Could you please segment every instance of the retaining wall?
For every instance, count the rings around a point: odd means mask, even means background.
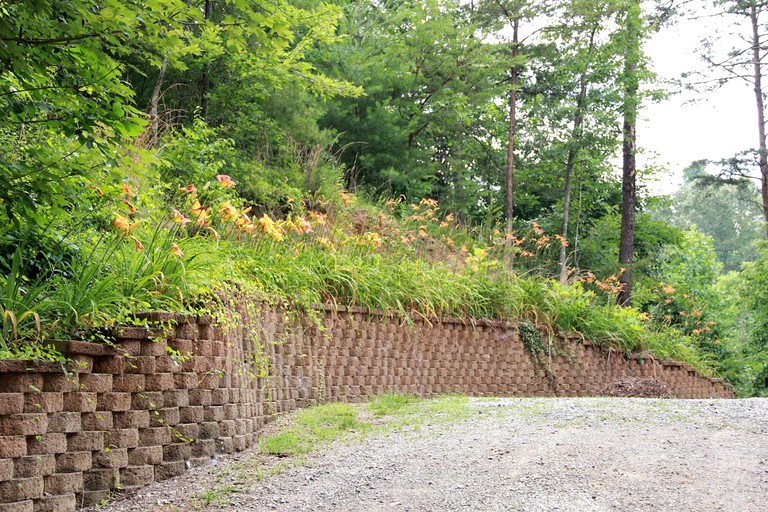
[[[636,357],[627,358],[578,339],[552,340],[559,354],[535,364],[512,323],[479,320],[472,325],[453,319],[436,322],[418,321],[408,326],[398,319],[353,308],[319,311],[315,321],[274,307],[252,308],[240,303],[219,326],[209,317],[187,317],[152,313],[146,318],[166,324],[166,329],[131,327],[121,328],[114,347],[76,341],[59,343],[59,348],[73,358],[71,365],[0,361],[0,512],[70,511],[107,500],[115,490],[135,488],[182,474],[187,466],[220,454],[243,450],[252,445],[261,426],[275,414],[326,401],[359,400],[384,392],[399,392],[430,396],[451,391],[473,395],[568,396],[596,395],[609,383],[622,376],[649,376],[663,382],[680,398],[734,397],[733,389],[719,380],[702,377],[685,364]]]

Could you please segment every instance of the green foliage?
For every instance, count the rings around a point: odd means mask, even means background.
[[[725,272],[739,270],[743,262],[754,260],[757,256],[757,251],[753,242],[764,236],[763,222],[759,191],[746,179],[734,180],[730,182],[719,181],[705,172],[706,162],[695,162],[686,171],[686,181],[682,188],[674,194],[669,204],[663,205],[652,212],[653,216],[671,224],[686,229],[693,227],[712,237],[714,241],[714,250]]]
[[[276,434],[262,438],[258,446],[262,452],[272,455],[285,456],[306,454],[314,450],[319,446],[334,440],[351,431],[360,431],[367,426],[358,420],[358,411],[353,405],[342,403],[332,403],[303,410],[297,413],[294,423],[288,428]]]
[[[719,284],[719,288],[724,292],[728,306],[722,314],[723,324],[738,334],[729,342],[733,357],[727,362],[731,367],[737,384],[745,395],[759,395],[764,396],[768,394],[768,334],[768,298],[765,292],[768,281],[768,245],[764,240],[758,244],[759,256],[754,262],[746,263],[741,273],[728,275]]]
[[[389,416],[398,413],[417,401],[417,399],[414,395],[387,393],[376,396],[375,399],[368,404],[368,409],[373,412],[375,416]]]

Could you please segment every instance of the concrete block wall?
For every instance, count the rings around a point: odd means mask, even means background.
[[[0,512],[68,511],[101,503],[118,490],[135,488],[183,474],[188,466],[220,454],[243,450],[255,444],[260,427],[277,413],[323,402],[363,400],[385,391],[431,396],[452,391],[474,395],[561,396],[597,395],[610,382],[622,376],[649,376],[665,383],[681,398],[734,397],[733,389],[718,380],[703,377],[684,364],[635,356],[628,359],[577,339],[559,340],[558,353],[544,363],[535,364],[521,342],[515,324],[482,320],[471,324],[455,319],[407,324],[400,319],[356,308],[320,309],[314,319],[275,307],[248,307],[234,304],[218,325],[209,317],[187,317],[159,313],[146,315],[167,328],[122,327],[113,346],[75,341],[58,343],[73,362],[65,367],[50,363],[0,361]]]

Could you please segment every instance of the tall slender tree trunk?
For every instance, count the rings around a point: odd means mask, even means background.
[[[159,134],[159,125],[158,108],[161,89],[168,63],[168,57],[165,56],[159,70],[158,76],[150,98],[149,114],[150,126],[150,147],[154,148],[157,146]]]
[[[513,18],[512,56],[511,79],[511,88],[509,96],[509,104],[508,144],[507,151],[506,174],[506,218],[507,252],[507,265],[511,267],[512,261],[512,242],[514,207],[514,186],[516,119],[517,89],[518,79],[518,66],[517,59],[519,55],[519,18]]]
[[[570,218],[570,203],[572,192],[572,182],[576,158],[580,149],[583,120],[586,108],[587,76],[589,64],[594,48],[594,38],[598,27],[594,26],[590,36],[587,58],[584,69],[580,76],[580,87],[573,122],[573,127],[571,135],[571,140],[566,163],[566,176],[563,206],[563,216],[561,228],[561,234],[562,238],[559,258],[560,274],[560,283],[565,284],[568,278],[567,259],[568,226]]]
[[[205,63],[201,80],[201,114],[203,119],[207,121],[210,108],[210,90],[211,82],[210,78],[211,68],[211,63],[209,61]],[[204,6],[204,17],[206,21],[212,20],[213,4],[213,0],[206,0]]]
[[[759,158],[758,162],[761,175],[761,189],[764,221],[765,223],[766,235],[768,238],[768,149],[766,148],[765,113],[765,108],[762,87],[761,56],[761,44],[758,21],[758,10],[754,3],[750,7],[750,19],[752,27],[752,43],[754,83],[754,88],[758,118],[759,150]]]
[[[640,42],[641,14],[639,1],[635,1],[628,8],[625,21],[626,49],[624,68],[623,131],[622,154],[623,159],[622,174],[622,206],[619,262],[623,269],[619,278],[622,286],[617,298],[618,305],[631,306],[633,276],[632,273],[635,233],[636,191],[636,124],[639,99],[638,94],[639,86],[638,69],[640,62]]]
[[[506,176],[506,224],[507,232],[511,234],[513,225],[514,205],[515,140],[516,132],[516,115],[518,72],[518,66],[517,59],[519,55],[519,18],[514,18],[513,23],[512,58],[513,61],[511,71],[511,88],[509,98],[509,115],[508,138]]]

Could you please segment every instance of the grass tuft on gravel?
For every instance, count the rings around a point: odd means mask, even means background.
[[[352,404],[338,403],[332,403],[302,410],[297,413],[294,422],[283,430],[275,434],[265,437],[259,444],[260,451],[269,455],[284,456],[300,455],[312,452],[320,444],[325,444],[334,440],[349,432],[357,432],[366,429],[369,425],[358,420],[358,410]]]

